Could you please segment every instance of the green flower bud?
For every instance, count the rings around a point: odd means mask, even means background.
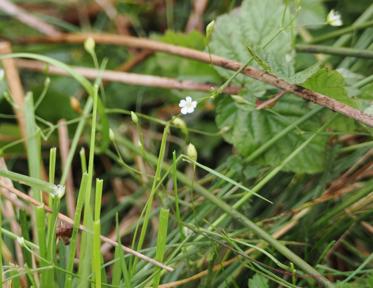
[[[136,113],[132,111],[131,112],[131,118],[133,122],[137,125],[139,123],[139,119]]]
[[[187,147],[187,156],[194,161],[197,161],[198,154],[196,149],[194,145],[191,142]]]
[[[109,132],[109,137],[112,142],[115,141],[115,133],[114,132],[110,127]]]
[[[207,42],[209,42],[212,36],[213,31],[214,33],[215,25],[215,20],[212,20],[206,27],[206,36]]]
[[[95,42],[93,38],[92,37],[88,37],[85,41],[84,43],[84,47],[86,51],[90,54],[94,54],[95,46]]]
[[[60,199],[64,196],[65,192],[65,186],[60,184],[58,185],[54,185],[53,190],[51,193],[52,197],[58,197]]]

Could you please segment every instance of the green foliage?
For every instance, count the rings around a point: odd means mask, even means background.
[[[281,76],[296,84],[301,84],[305,87],[324,94],[353,107],[357,107],[354,101],[347,96],[344,78],[336,71],[321,68],[316,64],[298,73],[294,73],[292,57],[292,25],[284,26],[284,23],[290,23],[292,18],[284,16],[284,22],[279,21],[281,13],[285,8],[280,1],[275,1],[270,4],[265,1],[252,1],[248,0],[243,3],[239,11],[234,11],[217,19],[217,23],[211,47],[214,52],[221,55],[245,62],[253,53],[247,53],[247,46],[259,47],[258,51],[264,51],[263,56],[265,60],[254,62],[267,63],[274,70],[274,74]],[[255,109],[257,96],[268,100],[275,92],[262,83],[239,76],[233,82],[243,79],[246,91],[243,95],[247,103],[239,103],[225,96],[218,98],[217,102],[216,119],[217,125],[226,132],[223,137],[235,146],[242,155],[248,157],[256,150],[295,121],[310,111],[314,106],[297,97],[287,94],[272,109],[260,110]],[[262,154],[256,162],[267,165],[276,166],[300,144],[305,141],[309,132],[315,131],[323,122],[325,118],[317,115],[288,133]],[[287,171],[293,171],[297,173],[314,173],[322,171],[324,167],[324,158],[327,140],[327,136],[318,136],[293,160],[283,169]],[[339,117],[333,127],[340,131],[352,131],[354,126],[352,121]],[[265,41],[270,33],[265,30],[269,27],[280,34],[271,39],[267,47]],[[227,77],[229,72],[224,71],[223,75]],[[277,13],[274,18],[272,13]],[[257,19],[260,14],[261,20]],[[254,59],[260,57],[255,55]]]
[[[290,93],[283,94],[277,102],[258,110],[257,105],[280,94],[276,87],[235,72],[156,50],[129,72],[216,85],[220,90],[206,92],[133,86],[112,82],[89,81],[71,68],[75,65],[92,67],[100,70],[113,69],[137,56],[140,50],[97,41],[86,54],[83,44],[43,43],[14,44],[12,49],[23,53],[0,55],[0,60],[11,57],[43,61],[61,68],[75,79],[52,75],[53,71],[29,72],[19,69],[24,90],[33,92],[35,105],[30,93],[26,98],[27,137],[23,139],[14,113],[17,108],[5,80],[0,78],[0,156],[4,157],[9,171],[0,165],[0,233],[2,285],[18,287],[154,287],[180,280],[185,283],[179,287],[316,287],[319,280],[326,287],[373,287],[371,242],[368,236],[369,231],[372,182],[369,178],[372,145],[371,130],[350,119]],[[314,41],[323,45],[370,49],[373,8],[367,1],[278,0],[208,1],[200,16],[192,1],[114,1],[78,23],[70,23],[67,17],[39,15],[41,19],[79,33],[87,30],[113,34],[125,26],[133,36],[150,36],[157,41],[206,52],[205,56],[216,54],[273,74],[292,84],[302,86],[373,115],[372,84],[368,61],[348,57],[296,53],[296,45]],[[0,33],[6,38],[17,39],[38,32],[21,31],[26,25],[15,20],[0,22]],[[33,13],[46,2],[48,10],[62,12],[71,8],[68,2],[37,0],[40,5],[16,3],[20,7],[30,7]],[[181,115],[177,103],[187,95],[198,101],[198,107],[192,115]],[[72,212],[69,242],[62,241],[58,211],[64,214]],[[332,8],[341,12],[345,28],[324,25],[326,13]],[[67,180],[72,180],[66,187],[66,197],[49,199],[48,204],[36,205],[32,199],[62,191]],[[56,131],[61,118],[67,119],[68,139]],[[238,95],[217,94],[221,89],[230,85],[240,88]],[[82,111],[73,111],[68,100],[72,96],[80,100]],[[198,31],[184,33],[188,18],[196,22]],[[189,158],[184,155],[189,143],[193,143],[198,157]],[[67,160],[63,158],[61,140],[69,140]],[[350,21],[366,25],[351,32]],[[11,187],[3,189],[11,180],[19,195],[15,198]],[[175,270],[170,272],[155,265],[155,260]],[[42,179],[47,162],[49,166],[48,182]],[[106,235],[118,243],[108,242],[100,235]],[[75,204],[68,201],[75,194]],[[104,179],[93,184],[96,177]]]
[[[282,77],[290,77],[294,72],[291,64],[293,60],[294,20],[281,0],[265,0],[261,1],[249,0],[245,0],[239,9],[234,9],[228,14],[218,17],[216,21],[215,28],[210,44],[211,52],[230,59],[236,60],[242,63],[246,63],[251,56],[248,47],[252,50],[269,65],[273,73]],[[249,93],[265,90],[266,85],[251,79],[245,76],[239,75],[234,79],[233,83],[241,84],[245,85]],[[233,73],[217,67],[217,71],[225,78],[229,78]]]
[[[254,278],[249,279],[248,284],[248,288],[269,288],[268,280],[264,277],[259,274],[255,274],[253,277]]]
[[[326,68],[322,68],[316,73],[315,73],[304,82],[303,86],[317,92],[322,93],[338,101],[348,105],[352,107],[357,107],[356,103],[350,98],[348,97],[347,92],[345,88],[345,81],[341,74],[336,71],[331,70]]]
[[[171,77],[175,77],[176,74],[179,80],[193,80],[197,82],[214,82],[220,79],[212,66],[208,64],[193,60],[183,58],[162,53],[157,53],[154,60],[156,67],[156,74]],[[164,35],[156,37],[157,40],[167,43],[198,50],[204,50],[205,46],[205,37],[200,32],[194,31],[187,34],[170,31],[167,31]]]

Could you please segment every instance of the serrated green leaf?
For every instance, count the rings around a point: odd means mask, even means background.
[[[345,81],[343,77],[339,72],[325,68],[322,68],[309,78],[306,82],[301,85],[305,87],[328,96],[338,101],[353,107],[357,109],[357,104],[353,99],[348,96],[347,91],[345,85]],[[336,131],[349,132],[353,132],[355,128],[355,123],[353,120],[342,115],[338,115],[338,116],[333,122],[330,128]],[[327,115],[334,112],[329,111],[325,111],[326,116]]]
[[[244,63],[252,56],[259,59],[268,65],[274,73],[280,77],[288,79],[292,78],[295,83],[302,83],[318,71],[318,65],[313,66],[301,72],[294,76],[293,59],[295,54],[292,48],[293,27],[283,24],[291,22],[291,16],[287,14],[283,15],[285,7],[281,1],[263,0],[264,1],[245,0],[240,9],[218,18],[211,44],[212,52]],[[272,97],[275,93],[272,87],[241,75],[235,81],[244,85],[246,89],[245,95],[241,95],[245,101],[237,101],[237,96],[233,99],[226,97],[217,98],[216,122],[220,128],[227,132],[223,135],[226,140],[234,145],[242,156],[247,157],[264,144],[310,111],[312,105],[299,98],[289,94],[283,97],[272,110],[255,110],[256,97]],[[307,131],[311,132],[318,128],[322,121],[317,117],[285,135],[259,157],[255,161],[260,164],[275,166],[279,165],[292,151],[307,139],[308,135]],[[323,170],[325,148],[327,137],[318,135],[304,150],[285,166],[284,170],[300,173],[315,173]],[[218,69],[220,74],[228,78],[232,73]],[[247,48],[248,47],[255,51],[255,55],[251,55]]]
[[[365,113],[369,115],[373,116],[373,105],[370,106],[364,110],[364,114]]]
[[[222,135],[226,140],[234,145],[237,149],[239,153],[245,157],[249,156],[257,149],[283,130],[292,123],[310,111],[312,104],[311,105],[293,95],[285,95],[281,100],[272,110],[254,110],[249,111],[243,108],[230,98],[226,97],[219,97],[217,100],[217,111],[216,121],[219,128],[228,131]],[[321,124],[320,118],[316,115],[297,129],[291,131],[277,141],[275,145],[263,153],[261,157],[257,158],[256,162],[264,165],[277,166],[302,143],[309,137],[308,131],[315,131]],[[297,173],[316,173],[323,170],[324,164],[324,156],[327,137],[319,135],[300,153],[284,167],[284,171],[293,171]]]
[[[303,83],[312,76],[319,70],[320,66],[318,63],[315,64],[293,75],[288,79],[290,83],[295,84],[299,84]]]
[[[301,3],[301,9],[298,18],[298,26],[306,26],[308,30],[309,29],[313,29],[320,28],[320,26],[324,25],[325,20],[326,18],[327,12],[324,5],[322,0],[302,0]]]
[[[345,88],[345,81],[342,75],[337,71],[325,68],[319,70],[309,78],[301,85],[312,90],[326,95],[338,101],[348,105],[352,107],[357,108],[355,101],[348,97],[347,92]]]
[[[255,274],[251,279],[249,279],[248,283],[248,287],[251,288],[269,288],[268,279],[263,276],[259,274]]]
[[[172,77],[172,78],[176,77],[181,80],[192,80],[198,82],[215,82],[220,79],[219,75],[211,65],[197,61],[178,57],[162,53],[158,53],[155,55],[156,67],[155,67],[157,75],[161,76]],[[191,48],[198,50],[205,50],[205,39],[204,35],[196,31],[185,34],[171,31],[167,31],[163,36],[157,37],[157,40],[171,44]]]
[[[261,1],[251,0],[245,0],[239,9],[235,9],[228,14],[218,17],[216,21],[215,28],[210,45],[211,53],[216,54],[245,64],[252,57],[246,47],[250,47],[255,53],[269,65],[273,73],[282,77],[289,77],[294,73],[292,63],[294,54],[292,45],[294,33],[291,16],[287,11],[281,0],[265,0]],[[242,84],[255,85],[263,89],[266,85],[242,75],[238,75],[233,82]],[[228,79],[233,73],[217,67],[219,74]]]

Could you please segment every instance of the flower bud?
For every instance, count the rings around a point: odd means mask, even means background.
[[[18,243],[21,247],[24,247],[25,245],[25,241],[24,237],[17,237],[16,239]]]
[[[187,156],[194,161],[197,161],[197,157],[198,155],[197,151],[195,147],[191,142],[187,147]]]
[[[88,37],[85,41],[84,43],[84,47],[86,51],[90,54],[94,54],[95,46],[95,42],[93,38],[92,37]]]
[[[74,112],[75,111],[76,113],[80,113],[82,112],[79,100],[78,99],[74,97],[70,97],[70,105]]]
[[[231,95],[232,98],[236,103],[241,104],[248,104],[249,102],[243,97],[239,95]]]
[[[133,122],[137,125],[139,123],[139,119],[136,113],[132,111],[131,112],[131,118]]]
[[[52,197],[58,197],[60,199],[64,196],[65,192],[65,186],[60,184],[58,185],[54,185],[53,190],[51,193]]]
[[[209,42],[212,36],[213,31],[214,33],[215,25],[215,20],[212,20],[206,27],[206,36],[207,42]]]
[[[114,132],[110,127],[109,132],[109,137],[112,142],[115,141],[115,133]]]

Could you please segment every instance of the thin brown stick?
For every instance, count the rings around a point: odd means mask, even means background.
[[[27,140],[25,142],[25,149],[27,149],[27,144],[28,138],[26,132],[26,125],[24,111],[24,92],[16,64],[14,59],[10,58],[6,58],[1,60],[4,70],[5,75],[9,89],[12,100],[13,98],[14,105],[13,109],[14,109],[21,133],[22,138]],[[8,54],[12,53],[11,46],[9,42],[0,42],[0,54]],[[45,168],[43,164],[41,164],[41,174],[43,179],[47,179],[47,176]],[[47,197],[43,199],[47,201]]]
[[[140,253],[130,248],[120,244],[113,240],[102,235],[100,235],[100,239],[104,242],[110,243],[111,245],[116,246],[120,245],[121,248],[126,252],[145,261],[161,268],[167,271],[171,272],[175,269]],[[50,213],[54,212],[49,207],[38,201],[26,194],[13,187],[7,186],[0,183],[0,187],[2,187],[15,194],[19,198],[37,207],[43,207],[46,212]],[[61,213],[58,213],[58,218],[62,221],[71,225],[74,225],[74,220]],[[93,233],[88,230],[85,226],[79,224],[79,229],[88,233]]]
[[[137,65],[146,59],[153,54],[153,51],[145,50],[135,54],[135,56],[124,63],[114,70],[122,71],[123,72],[127,72],[131,70]]]
[[[59,35],[61,33],[59,31],[49,24],[39,19],[32,15],[27,11],[19,7],[7,0],[0,0],[0,10],[16,18],[17,19],[21,22],[33,28],[41,33],[46,35],[51,36]]]
[[[9,197],[12,197],[14,201],[18,201],[17,197],[14,194],[8,193],[5,188],[1,188],[0,190],[4,190],[6,191],[2,191],[2,194],[8,194],[5,198],[8,198],[3,201],[3,213],[10,223],[10,228],[13,233],[20,235],[21,233],[21,228],[17,221],[15,210]],[[24,259],[22,249],[19,243],[15,240],[15,249],[18,265],[22,268],[24,265]],[[0,177],[0,183],[14,188],[12,181],[8,178]],[[7,170],[7,167],[4,158],[0,158],[0,169]],[[22,283],[26,286],[26,277],[21,277]]]
[[[175,79],[162,77],[114,71],[108,70],[104,71],[100,71],[96,69],[81,67],[73,67],[72,68],[80,74],[89,79],[96,79],[100,76],[103,81],[110,81],[134,85],[153,87],[158,87],[172,89],[206,91],[212,91],[217,88],[215,85],[200,83],[189,81],[180,81]],[[19,68],[32,70],[35,71],[45,72],[45,64],[39,61],[27,60],[17,60],[16,62]],[[58,67],[50,66],[47,72],[54,75],[58,75],[71,76],[66,71]],[[227,87],[223,92],[230,93],[239,93],[239,88],[235,87]]]
[[[67,166],[67,158],[68,156],[70,143],[66,121],[62,118],[58,123],[59,146],[59,148],[61,159],[62,168]],[[66,183],[66,197],[67,213],[70,218],[73,218],[75,213],[75,207],[74,186],[73,179],[72,170],[70,169],[67,174]]]
[[[188,48],[177,46],[143,38],[139,38],[121,35],[99,34],[65,34],[53,37],[36,37],[27,39],[20,42],[35,43],[43,42],[52,43],[83,43],[88,37],[92,37],[96,43],[126,46],[134,48],[139,48],[168,53],[212,64],[229,70],[236,71],[242,68],[243,64],[214,55]],[[280,79],[276,76],[253,67],[245,67],[241,73],[255,79],[269,84],[280,89],[294,94],[305,99],[313,102],[365,124],[373,128],[373,117],[327,96],[310,90],[295,84],[292,84],[284,80]]]
[[[275,95],[270,99],[260,103],[256,106],[257,111],[258,110],[265,109],[273,107],[278,101],[281,97],[287,93],[286,91],[281,91]]]
[[[190,32],[194,30],[202,31],[203,27],[203,14],[206,8],[207,8],[208,0],[193,0],[193,10],[188,20],[186,28],[186,32]]]
[[[118,232],[120,238],[130,233],[131,231],[131,226],[135,224],[138,219],[139,213],[139,211],[137,207],[133,207],[128,213],[125,218],[123,218],[119,225]],[[106,255],[110,250],[113,246],[111,243],[105,242],[101,247],[101,253],[102,255]],[[108,237],[109,238],[113,240],[117,239],[117,230],[113,228]]]
[[[15,61],[14,59],[10,58],[5,59],[1,60],[4,70],[5,76],[9,89],[11,97],[14,103],[13,107],[19,126],[22,138],[27,139],[26,134],[26,127],[24,111],[23,109],[24,105],[24,93],[23,89]],[[8,54],[12,53],[11,46],[9,42],[0,42],[0,54]]]

